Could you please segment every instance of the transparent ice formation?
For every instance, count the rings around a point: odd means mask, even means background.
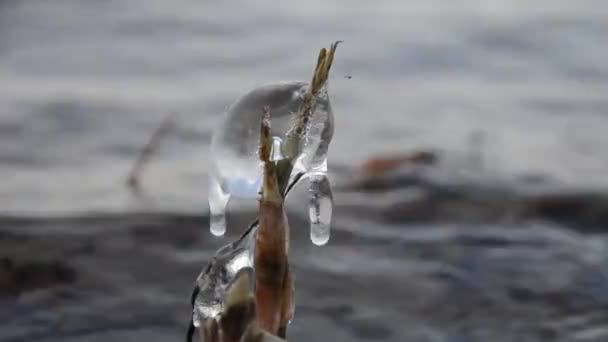
[[[192,311],[192,324],[198,328],[205,320],[217,318],[224,310],[226,294],[229,289],[237,278],[240,272],[250,272],[250,276],[254,274],[253,255],[255,240],[258,228],[258,222],[256,220],[239,240],[233,243],[226,245],[218,250],[203,272],[197,277],[196,284],[198,291],[194,299]],[[292,302],[290,323],[295,313],[295,303]],[[253,281],[250,285],[251,292],[254,291]]]
[[[298,109],[309,84],[304,82],[285,82],[258,87],[243,96],[228,108],[223,121],[214,134],[211,145],[211,167],[209,185],[210,227],[212,234],[219,236],[224,235],[226,228],[225,210],[230,198],[257,198],[262,185],[262,165],[257,154],[260,135],[260,123],[263,107],[268,106],[271,118],[271,133],[273,137],[272,159],[277,160],[283,159],[287,134],[293,126]],[[333,123],[333,115],[327,91],[323,89],[315,98],[316,107],[300,138],[300,153],[296,160],[289,180],[294,180],[298,174],[303,173],[303,178],[309,178],[310,202],[310,233],[312,242],[321,246],[328,241],[332,207],[332,195],[327,173],[327,151],[334,132]]]
[[[330,235],[330,224],[333,206],[333,199],[330,185],[326,172],[315,172],[309,177],[310,181],[310,198],[309,215],[311,227],[310,232],[310,238],[313,243],[320,246],[325,244],[329,241]]]
[[[198,328],[205,319],[214,318],[223,312],[225,295],[227,291],[235,279],[238,273],[243,270],[252,269],[253,265],[253,246],[255,234],[257,227],[254,226],[240,239],[219,249],[204,271],[200,274],[196,281],[199,291],[195,298],[193,308],[193,325]]]

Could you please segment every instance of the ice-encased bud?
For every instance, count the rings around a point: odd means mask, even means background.
[[[253,246],[255,234],[257,227],[252,227],[247,234],[237,241],[227,245],[218,250],[215,255],[206,268],[199,276],[196,281],[196,285],[199,291],[195,298],[193,308],[193,325],[198,328],[205,319],[214,318],[222,312],[224,308],[224,302],[226,293],[238,274],[242,270],[253,268]]]
[[[262,184],[262,165],[258,155],[260,135],[260,123],[262,111],[265,106],[269,108],[271,120],[271,134],[273,138],[272,161],[285,157],[283,149],[288,133],[296,121],[296,115],[308,87],[307,82],[284,82],[257,87],[240,98],[228,108],[223,120],[215,132],[211,144],[211,158],[209,188],[210,228],[214,235],[223,235],[226,227],[225,212],[230,197],[243,198],[257,198]],[[331,215],[331,191],[327,177],[327,154],[334,130],[333,124],[334,119],[326,87],[315,96],[315,109],[307,123],[299,141],[300,153],[296,159],[290,179],[294,179],[300,171],[306,174],[301,179],[312,177],[310,185],[311,196],[311,236],[329,236],[329,223]],[[312,239],[318,243],[326,238]],[[321,204],[315,203],[316,199],[321,200]],[[320,187],[318,181],[323,182]]]

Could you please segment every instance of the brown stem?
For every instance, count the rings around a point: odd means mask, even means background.
[[[261,125],[260,144],[260,158],[264,165],[263,185],[262,194],[259,205],[259,225],[256,236],[254,255],[256,315],[260,327],[272,334],[277,334],[281,323],[285,294],[285,288],[284,283],[288,269],[287,254],[287,233],[288,225],[284,209],[283,197],[280,190],[276,169],[276,164],[269,159],[271,142],[270,131],[270,114],[268,108],[264,108]]]

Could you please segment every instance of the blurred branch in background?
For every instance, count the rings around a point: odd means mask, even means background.
[[[126,181],[126,185],[133,195],[139,198],[143,196],[142,189],[142,184],[141,180],[143,176],[143,172],[145,167],[151,159],[158,151],[163,140],[167,135],[171,131],[176,127],[176,120],[177,112],[171,112],[166,116],[149,139],[142,149],[129,173]]]

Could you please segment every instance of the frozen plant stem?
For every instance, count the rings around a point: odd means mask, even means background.
[[[316,104],[315,98],[319,92],[323,90],[328,79],[330,70],[338,44],[343,41],[336,41],[331,46],[329,52],[324,48],[320,50],[316,65],[312,79],[299,107],[296,116],[296,120],[294,125],[287,134],[284,146],[283,155],[292,162],[296,161],[300,153],[300,142],[306,133],[307,127],[313,113],[314,113]]]
[[[263,167],[263,178],[258,210],[258,218],[243,235],[241,240],[251,236],[253,242],[252,261],[253,271],[252,276],[253,290],[249,286],[249,277],[246,272],[239,272],[224,297],[223,309],[219,314],[207,317],[198,327],[198,336],[206,342],[262,342],[285,341],[287,326],[293,317],[295,292],[288,258],[289,246],[289,228],[284,203],[286,195],[306,172],[298,170],[297,175],[291,175],[302,153],[302,145],[307,135],[308,126],[315,109],[317,96],[324,90],[337,46],[339,41],[332,44],[329,50],[321,49],[312,79],[302,99],[292,125],[281,145],[280,153],[276,152],[277,144],[273,147],[269,106],[261,109],[260,137],[258,154]],[[217,287],[207,287],[197,284],[192,298],[193,306],[200,291],[212,289],[213,296]],[[331,208],[322,210],[322,202],[314,213],[315,219],[319,211],[326,216],[331,214]],[[190,341],[196,330],[195,325],[191,323],[187,340]],[[324,178],[315,185],[322,186],[330,186]],[[211,263],[202,275],[208,275],[212,267]],[[274,156],[280,155],[284,158],[278,160]]]
[[[300,153],[300,140],[306,133],[307,125],[315,109],[315,97],[325,86],[339,40],[332,45],[329,52],[324,48],[320,50],[313,78],[298,110],[295,123],[291,130],[287,134],[287,140],[283,154],[285,159],[276,163],[271,160],[271,150],[272,144],[270,114],[268,106],[264,108],[260,128],[260,145],[259,154],[263,167],[263,185],[258,214],[259,222],[254,251],[255,289],[256,315],[260,327],[271,333],[285,339],[287,325],[293,316],[294,304],[294,288],[288,262],[289,228],[284,207],[284,200],[291,172]]]
[[[286,169],[291,173],[293,169],[302,157],[306,158],[302,145],[306,144],[312,116],[316,109],[316,101],[320,93],[326,91],[326,85],[339,41],[335,41],[331,46],[329,52],[324,48],[320,50],[315,69],[312,79],[303,97],[297,112],[294,124],[287,133],[282,153],[288,161]],[[333,201],[326,168],[319,172],[315,172],[314,175],[309,175],[311,200],[309,205],[310,231],[311,241],[317,245],[322,245],[328,242],[330,235],[330,225]]]

